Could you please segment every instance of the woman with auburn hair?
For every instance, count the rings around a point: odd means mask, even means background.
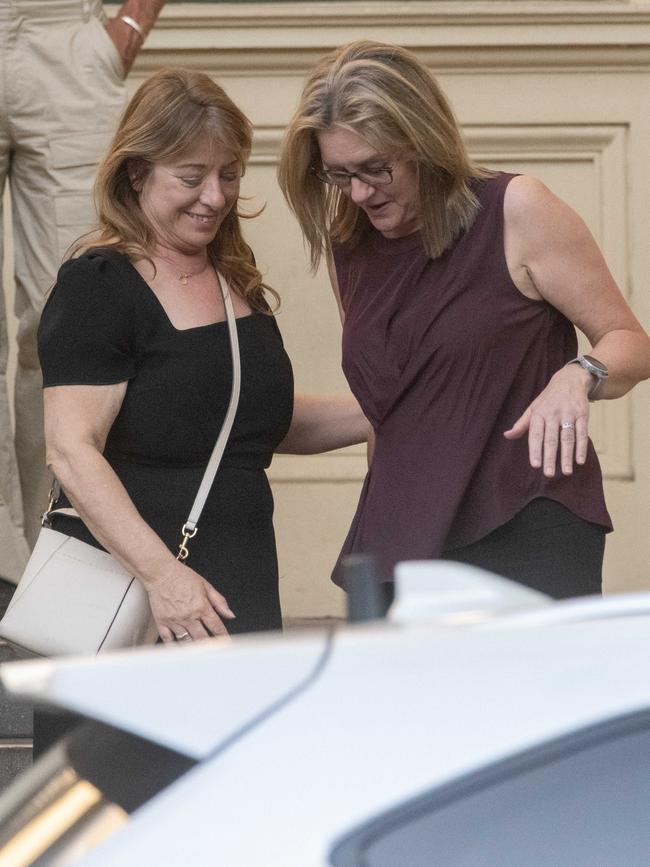
[[[38,345],[43,372],[47,462],[64,493],[58,506],[73,505],[83,521],[63,515],[52,516],[53,527],[112,553],[146,588],[161,640],[189,641],[223,633],[277,629],[281,626],[276,549],[272,523],[273,501],[265,471],[274,451],[317,452],[367,440],[368,424],[353,398],[294,398],[291,366],[267,298],[278,296],[265,285],[242,233],[238,208],[241,180],[251,149],[251,124],[220,87],[205,74],[175,68],[161,70],[140,86],[124,115],[97,178],[96,193],[99,227],[62,267],[42,316]],[[228,286],[234,309],[241,357],[241,389],[237,413],[217,477],[209,493],[186,564],[175,558],[182,531],[227,411],[233,375],[220,279]],[[49,739],[40,726],[39,749]]]
[[[570,208],[533,177],[485,170],[470,160],[449,103],[432,76],[413,54],[395,45],[361,41],[344,46],[322,60],[309,77],[287,133],[279,170],[280,184],[308,242],[314,269],[325,253],[343,322],[343,369],[374,430],[374,452],[356,514],[342,553],[365,552],[378,557],[383,580],[390,581],[394,564],[401,559],[444,558],[481,566],[558,598],[600,592],[605,533],[611,529],[598,461],[588,435],[589,401],[619,397],[650,374],[650,340],[624,300],[585,224]],[[587,336],[594,355],[578,355],[575,325]]]

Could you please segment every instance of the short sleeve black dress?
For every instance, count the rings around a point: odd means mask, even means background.
[[[97,249],[63,265],[44,310],[39,331],[39,352],[45,387],[79,384],[105,385],[128,381],[125,399],[109,434],[104,453],[142,516],[174,553],[226,412],[231,392],[232,370],[227,324],[223,322],[182,330],[175,329],[154,293],[125,256],[113,250]],[[227,624],[231,633],[275,629],[281,626],[276,549],[272,521],[273,501],[266,474],[273,452],[288,430],[293,410],[293,383],[291,367],[274,316],[256,312],[237,319],[241,356],[242,382],[239,406],[224,457],[191,545],[188,564],[224,594],[237,618]],[[57,528],[100,547],[85,527],[76,519],[58,518]]]

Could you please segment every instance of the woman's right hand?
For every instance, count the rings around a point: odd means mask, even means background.
[[[44,389],[45,425],[48,466],[60,483],[88,529],[107,551],[113,554],[129,573],[135,575],[147,590],[153,615],[162,641],[171,642],[177,637],[196,639],[228,633],[222,620],[235,618],[225,598],[195,571],[177,560],[136,509],[126,490],[103,454],[107,437],[122,405],[127,387],[127,381],[105,386],[57,386]]]
[[[158,578],[147,587],[151,609],[161,638],[166,644],[175,640],[195,640],[228,633],[222,619],[233,619],[235,615],[228,606],[227,600],[196,572],[182,563],[175,561],[174,568],[167,574]]]

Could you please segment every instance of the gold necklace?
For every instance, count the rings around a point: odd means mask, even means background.
[[[194,277],[199,276],[206,271],[210,264],[207,260],[206,262],[200,271],[194,272],[190,272],[182,273],[178,275],[178,279],[183,286],[187,285],[189,279]]]

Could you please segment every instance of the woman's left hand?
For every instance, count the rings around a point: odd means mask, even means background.
[[[591,375],[578,364],[572,364],[557,371],[547,386],[530,405],[510,429],[504,432],[506,439],[519,439],[528,431],[529,459],[532,467],[542,469],[545,476],[553,477],[556,472],[559,448],[560,467],[564,476],[573,473],[574,462],[579,465],[584,464],[587,456],[588,436],[589,404],[587,394],[593,383]]]

